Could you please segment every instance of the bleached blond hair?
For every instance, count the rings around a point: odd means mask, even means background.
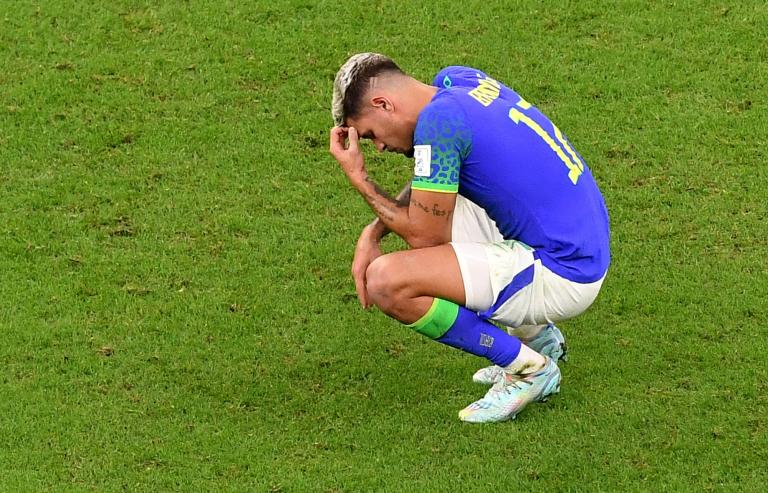
[[[347,118],[356,116],[360,109],[361,100],[370,84],[371,79],[385,72],[392,72],[403,73],[393,60],[386,56],[381,54],[367,52],[353,55],[343,64],[335,76],[331,109],[334,124],[338,126],[345,125]]]

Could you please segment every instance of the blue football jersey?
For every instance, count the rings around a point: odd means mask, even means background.
[[[446,193],[459,193],[482,207],[496,223],[505,239],[519,240],[537,250],[543,264],[561,277],[580,283],[594,282],[603,277],[610,263],[608,214],[603,198],[587,165],[561,131],[542,113],[514,91],[480,71],[469,67],[448,67],[437,73],[432,84],[440,89],[420,114],[414,134],[415,175],[412,182],[412,189]]]

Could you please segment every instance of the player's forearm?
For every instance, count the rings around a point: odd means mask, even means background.
[[[383,237],[388,231],[393,231],[407,241],[410,234],[409,201],[410,187],[399,194],[397,199],[393,198],[366,175],[364,179],[357,180],[352,183],[378,217],[370,226],[376,235],[380,234],[379,238]]]
[[[383,221],[377,216],[368,226],[374,237],[380,240],[391,231]],[[410,202],[411,190],[410,179],[395,199],[397,204],[402,207],[408,207]]]
[[[414,200],[410,191],[410,183],[407,191],[401,192],[397,200],[391,197],[365,174],[358,179],[350,179],[353,185],[363,197],[372,209],[376,213],[378,220],[366,227],[363,234],[375,241],[379,241],[386,231],[393,231],[405,241],[412,248],[424,248],[443,244],[451,241],[450,219],[452,212],[452,208],[443,210],[438,208],[436,203],[431,210]],[[412,204],[417,208],[416,217],[412,216]],[[435,221],[435,217],[444,217],[444,221]],[[420,213],[422,211],[431,213],[434,217]]]

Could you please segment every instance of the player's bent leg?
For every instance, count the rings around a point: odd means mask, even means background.
[[[466,295],[466,305],[476,311],[486,313],[485,317],[490,318],[494,303],[502,296],[509,298],[514,297],[523,301],[519,308],[522,313],[527,308],[526,299],[530,298],[532,290],[534,259],[533,251],[522,243],[501,241],[494,243],[467,243],[455,242],[451,244],[455,251],[460,267]],[[473,381],[491,386],[502,377],[504,369],[500,366],[494,365],[479,369],[473,376]]]
[[[567,358],[565,339],[559,329],[553,322],[570,318],[586,310],[595,299],[602,283],[580,284],[561,278],[542,265],[535,251],[518,242],[505,241],[493,244],[471,243],[453,245],[456,251],[465,285],[467,304],[487,317],[509,328],[510,332],[534,350],[557,361]],[[491,366],[478,370],[473,376],[473,381],[488,385],[495,383],[501,375],[502,368]]]
[[[481,317],[475,312],[457,304],[464,299],[464,295],[459,266],[451,247],[446,246],[400,252],[380,257],[367,270],[367,287],[370,300],[389,315],[407,324],[418,332],[442,343],[488,359],[494,364],[504,368],[505,378],[480,400],[460,412],[460,419],[472,422],[490,422],[511,419],[531,402],[544,399],[559,388],[559,371],[552,369],[545,358],[521,344],[519,340]]]
[[[472,243],[469,247],[465,245],[455,247],[462,257],[461,264],[464,281],[470,304],[485,310],[495,301],[492,284],[489,279],[490,272],[489,257],[482,245],[505,241],[495,223],[488,215],[486,211],[465,197],[458,194],[452,224],[452,245]],[[550,324],[541,324],[507,328],[509,333],[519,338],[525,345],[545,356],[549,356],[556,361],[565,360],[565,341],[558,328]],[[473,376],[474,382],[492,386],[501,376],[503,371],[501,367],[495,365],[479,369]]]
[[[520,341],[459,304],[464,303],[464,293],[459,267],[454,253],[449,244],[437,247],[397,252],[380,257],[370,264],[366,274],[366,285],[370,301],[387,314],[423,334],[442,343],[488,359],[494,363],[507,367],[520,356]],[[541,366],[542,362],[536,361],[534,353],[534,361],[521,360],[517,362],[518,366]],[[524,351],[523,356],[530,359],[530,354]]]
[[[449,244],[435,247],[395,252],[379,257],[370,264],[366,273],[366,288],[371,301],[388,315],[406,324],[414,322],[423,316],[432,304],[431,298],[435,297],[451,301],[460,305],[465,304],[465,297],[461,274],[455,254]]]

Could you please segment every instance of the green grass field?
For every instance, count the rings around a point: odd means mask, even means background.
[[[213,491],[284,492],[765,491],[768,480],[768,273],[765,257],[768,252],[768,6],[763,0],[651,2],[501,2],[299,1],[6,1],[0,19],[0,492]],[[483,394],[469,377],[484,362],[422,338],[378,312],[360,310],[349,271],[354,242],[371,215],[327,152],[332,77],[350,53],[383,51],[422,81],[449,64],[475,65],[513,87],[557,122],[588,162],[604,193],[612,219],[613,265],[600,297],[585,315],[562,324],[572,351],[559,396],[502,425],[472,426],[457,422],[457,411]],[[379,182],[395,193],[410,176],[409,160],[370,153],[369,168]],[[385,244],[390,251],[404,246],[394,237]]]

